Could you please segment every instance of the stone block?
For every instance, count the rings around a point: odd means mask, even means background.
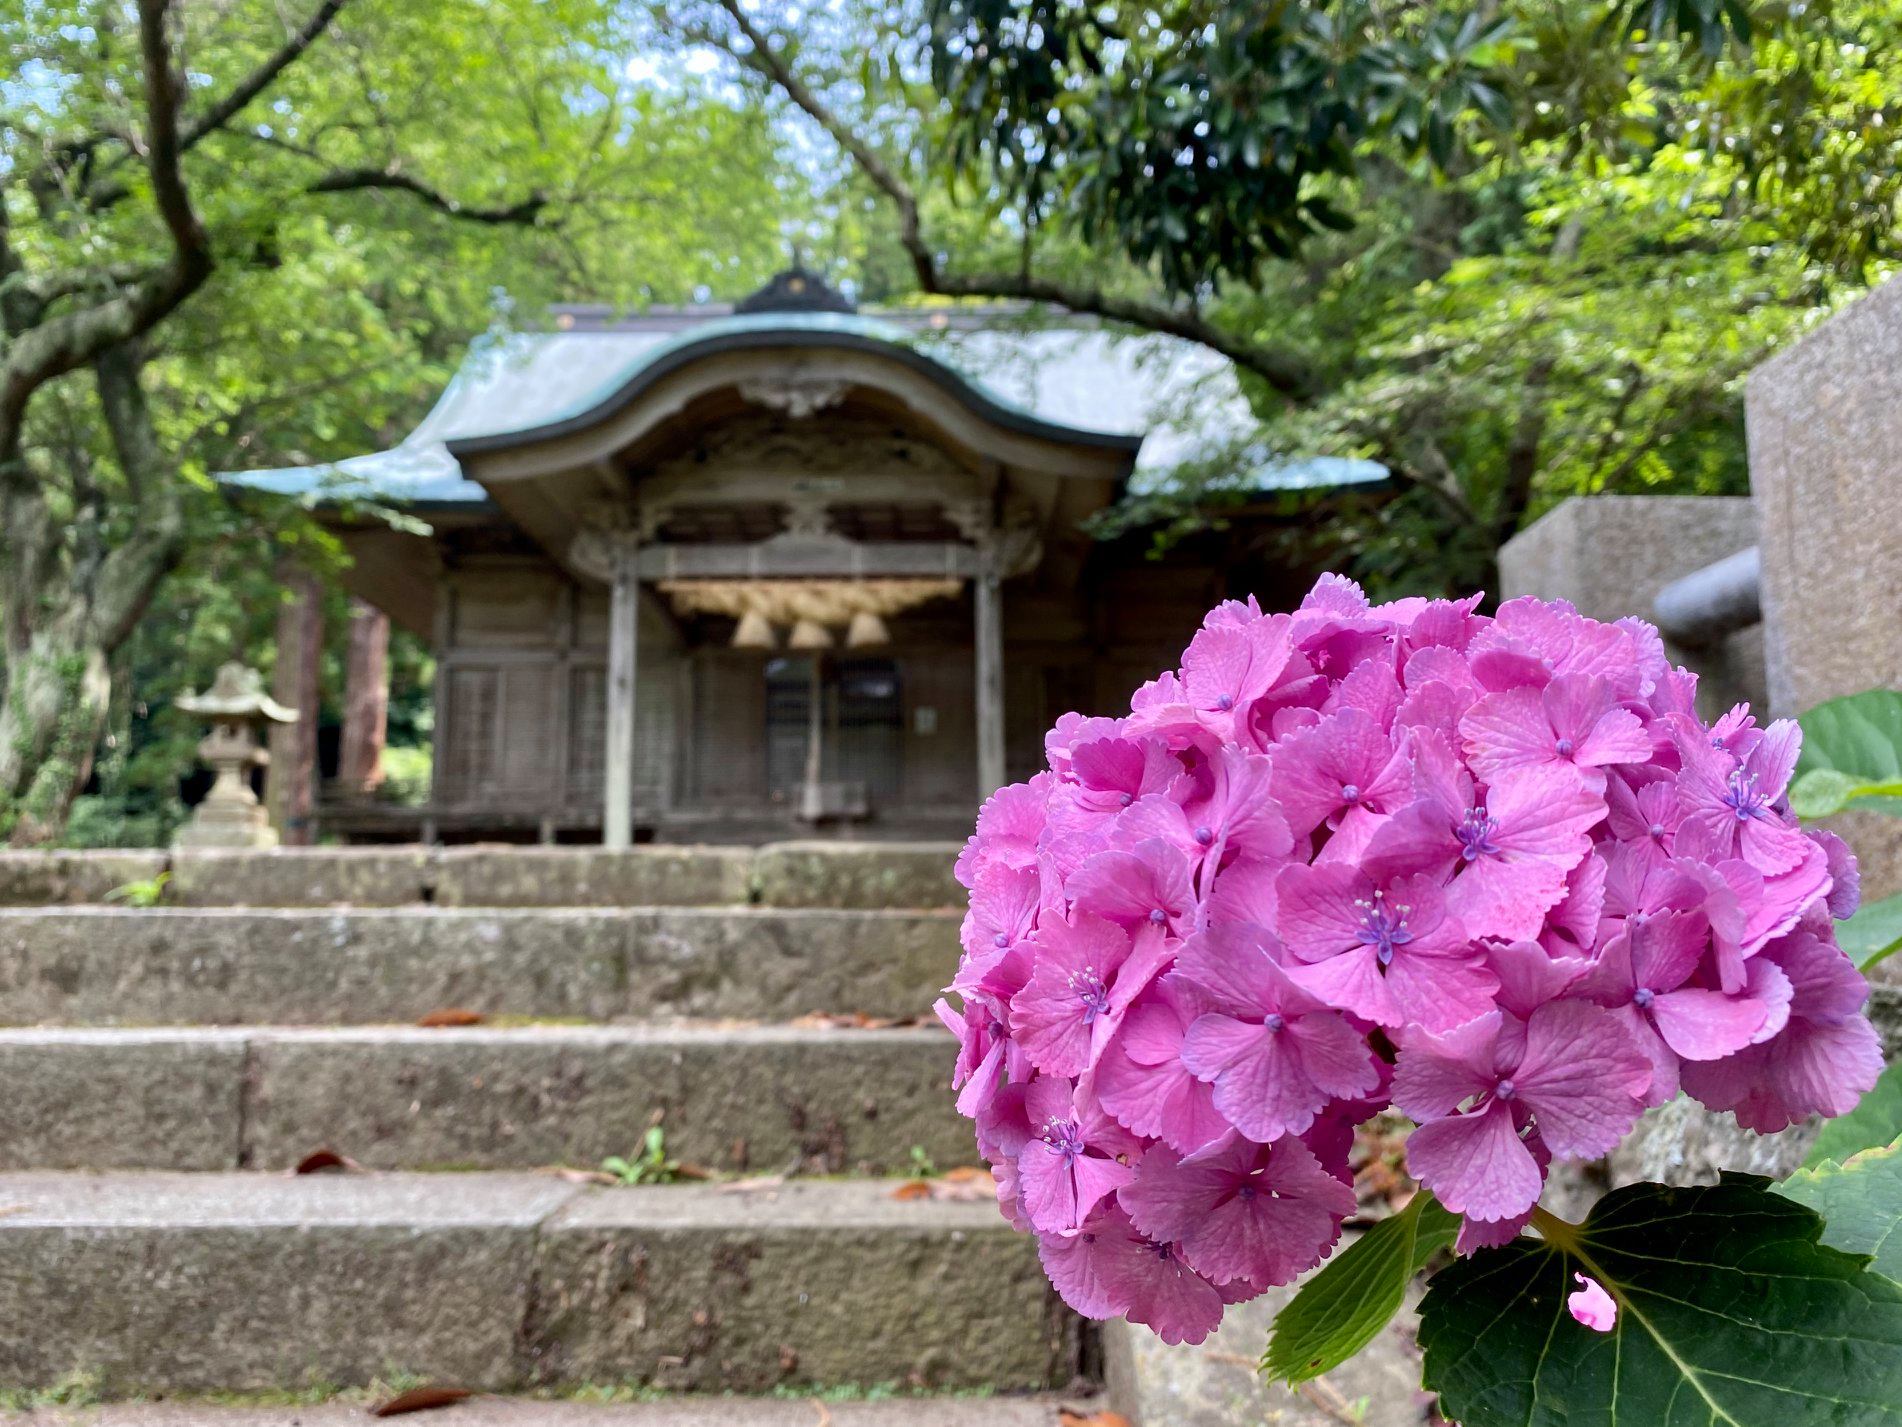
[[[119,908],[0,909],[0,1024],[406,1024],[445,1006],[524,1018],[645,1021],[683,1017],[785,1020],[807,1013],[860,1011],[879,1017],[923,1016],[956,967],[958,915],[953,912],[899,913],[761,909],[494,909],[421,907],[386,909],[125,909]]]
[[[168,859],[162,851],[116,850],[0,850],[0,907],[30,907],[104,902],[110,892],[127,885],[154,880],[166,869]]]
[[[533,1281],[536,1226],[579,1191],[544,1176],[13,1175],[0,1176],[0,1317],[11,1326],[0,1338],[0,1385],[34,1388],[84,1373],[108,1396],[352,1386],[401,1372],[478,1388],[508,1387],[517,1376],[516,1346]]]
[[[1418,1285],[1410,1291],[1408,1304],[1364,1350],[1332,1372],[1296,1390],[1264,1378],[1257,1370],[1275,1314],[1290,1301],[1304,1279],[1227,1310],[1219,1329],[1200,1345],[1167,1346],[1149,1330],[1118,1319],[1104,1328],[1106,1369],[1111,1405],[1137,1427],[1253,1427],[1264,1422],[1309,1427],[1351,1422],[1371,1427],[1416,1427],[1425,1420],[1420,1383],[1421,1361],[1416,1342]]]
[[[1566,500],[1508,541],[1499,552],[1501,598],[1527,596],[1568,599],[1586,616],[1607,622],[1626,617],[1653,618],[1653,602],[1663,586],[1701,567],[1758,543],[1757,512],[1749,497],[1603,496]],[[1764,702],[1763,637],[1758,627],[1740,631],[1719,645],[1695,650],[1666,646],[1671,658],[1700,674],[1700,707],[1711,716],[1739,701]]]
[[[230,907],[404,906],[423,902],[429,855],[421,847],[363,848],[178,849],[173,856],[168,900],[184,907]]]
[[[622,1009],[627,927],[621,914],[582,911],[486,912],[423,908],[366,910],[139,910],[82,908],[41,911],[0,911],[0,1023],[175,1024],[332,1024],[410,1022],[437,1008],[460,1006],[491,1014],[609,1019]]]
[[[241,1033],[222,1031],[44,1029],[0,1033],[0,1168],[95,1169],[162,1167],[183,1170],[214,1170],[238,1168],[246,1047]]]
[[[903,1173],[916,1144],[940,1167],[971,1163],[976,1152],[969,1124],[956,1114],[947,1087],[954,1042],[937,1027],[882,1031],[787,1028],[480,1027],[465,1029],[371,1028],[257,1032],[252,1041],[252,1094],[245,1113],[247,1164],[260,1169],[288,1168],[317,1146],[328,1145],[372,1168],[505,1168],[563,1163],[593,1168],[607,1155],[632,1155],[651,1123],[661,1123],[670,1156],[705,1168],[735,1172]]]
[[[647,846],[617,850],[583,847],[475,847],[440,849],[434,854],[431,872],[436,904],[447,906],[681,906],[742,904],[748,901],[751,850],[740,847],[686,846]]]
[[[831,1400],[820,1410],[810,1398],[681,1395],[617,1403],[553,1400],[537,1397],[478,1396],[419,1420],[442,1427],[826,1427],[1017,1427],[1058,1427],[1060,1405],[1087,1419],[1097,1409],[1088,1397],[919,1396],[907,1394],[881,1400]],[[344,1401],[286,1406],[197,1403],[128,1403],[86,1408],[39,1408],[22,1419],[32,1427],[361,1427],[366,1417],[362,1405]]]
[[[744,1391],[835,1383],[1024,1389],[1067,1382],[1075,1369],[1073,1325],[1055,1308],[1030,1239],[1009,1229],[992,1202],[896,1201],[889,1185],[872,1182],[805,1183],[745,1193],[667,1186],[595,1193],[572,1203],[543,1227],[534,1307],[524,1335],[536,1383],[628,1381],[675,1389]]]
[[[811,841],[778,843],[760,848],[753,862],[753,882],[758,901],[769,906],[892,909],[963,907],[967,894],[951,874],[960,847],[954,843],[852,843]]]
[[[1746,412],[1752,489],[1761,515],[1764,615],[1772,631],[1769,682],[1773,710],[1792,715],[1824,700],[1876,687],[1902,688],[1902,455],[1902,282],[1890,281],[1865,296],[1756,369],[1746,385]]]
[[[924,1016],[957,967],[959,914],[955,912],[833,911],[758,907],[726,910],[657,910],[632,917],[623,1017],[643,1020],[663,1011],[686,1016],[783,1019],[814,1012],[862,1012],[879,1017]]]

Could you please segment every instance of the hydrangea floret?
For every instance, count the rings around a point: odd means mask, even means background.
[[[1128,1316],[1172,1342],[1201,1341],[1231,1305],[1291,1280],[1330,1255],[1357,1203],[1348,1161],[1355,1127],[1389,1106],[1410,1117],[1409,1168],[1461,1222],[1459,1252],[1507,1242],[1529,1221],[1552,1161],[1607,1154],[1647,1108],[1685,1091],[1758,1132],[1850,1109],[1883,1069],[1878,1039],[1862,1009],[1868,988],[1831,929],[1856,909],[1855,863],[1840,838],[1798,828],[1785,799],[1801,736],[1788,721],[1762,726],[1741,706],[1707,726],[1694,709],[1695,676],[1669,663],[1656,630],[1640,621],[1593,622],[1565,603],[1518,599],[1482,616],[1478,598],[1371,603],[1351,580],[1325,575],[1292,615],[1230,601],[1210,612],[1180,664],[1136,691],[1127,717],[1063,716],[1046,737],[1048,770],[989,799],[955,869],[970,896],[960,968],[939,1013],[961,1042],[953,1082],[1011,1222],[1038,1237],[1043,1265],[1063,1299],[1087,1317]]]

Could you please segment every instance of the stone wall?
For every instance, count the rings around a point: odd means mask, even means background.
[[[1529,595],[1570,600],[1587,617],[1607,621],[1630,616],[1652,619],[1652,604],[1662,587],[1703,566],[1747,548],[1759,541],[1754,501],[1744,497],[1608,496],[1565,501],[1506,543],[1499,555],[1502,599]],[[1725,642],[1706,649],[1667,648],[1672,658],[1700,674],[1700,704],[1708,717],[1743,700],[1761,706],[1765,698],[1763,633],[1759,626],[1733,633]]]
[[[1822,701],[1874,687],[1902,688],[1902,282],[1892,281],[1852,304],[1753,373],[1745,391],[1752,486],[1760,511],[1769,695],[1773,713],[1794,714]],[[1833,823],[1857,850],[1862,863],[1864,896],[1873,899],[1902,892],[1902,820],[1859,813]],[[1892,967],[1888,976],[1902,979],[1902,967]]]

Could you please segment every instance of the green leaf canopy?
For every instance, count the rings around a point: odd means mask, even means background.
[[[1718,1186],[1691,1188],[1639,1185],[1612,1192],[1575,1228],[1553,1223],[1549,1241],[1524,1240],[1462,1260],[1435,1276],[1422,1306],[1425,1386],[1440,1393],[1442,1413],[1468,1427],[1847,1427],[1902,1423],[1902,1286],[1868,1269],[1866,1260],[1819,1243],[1824,1223],[1816,1213],[1771,1191],[1759,1177],[1729,1176]],[[1600,1334],[1573,1320],[1566,1306],[1577,1272],[1596,1278],[1618,1303],[1616,1327]]]
[[[1275,1319],[1263,1367],[1268,1376],[1297,1384],[1331,1371],[1366,1346],[1401,1306],[1408,1283],[1436,1251],[1451,1244],[1458,1233],[1459,1220],[1424,1190],[1412,1197],[1405,1209],[1368,1230],[1304,1285]]]

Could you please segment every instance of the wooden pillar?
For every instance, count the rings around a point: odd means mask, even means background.
[[[382,758],[387,733],[389,616],[359,598],[352,600],[345,669],[344,709],[339,760],[339,787],[353,796],[373,793],[383,780]]]
[[[633,532],[618,532],[613,538],[609,658],[607,692],[603,842],[606,847],[623,848],[632,845],[639,587],[638,568],[639,543]]]
[[[977,570],[974,582],[975,648],[975,686],[979,799],[986,799],[1006,781],[1001,594],[1001,578],[996,537],[988,531],[977,541]]]
[[[280,607],[277,622],[273,694],[277,701],[296,710],[296,722],[273,727],[270,742],[271,761],[267,777],[270,811],[284,846],[308,846],[314,841],[318,762],[318,729],[321,712],[321,666],[323,643],[322,585],[316,577],[303,567],[287,562],[279,569],[288,597]]]

